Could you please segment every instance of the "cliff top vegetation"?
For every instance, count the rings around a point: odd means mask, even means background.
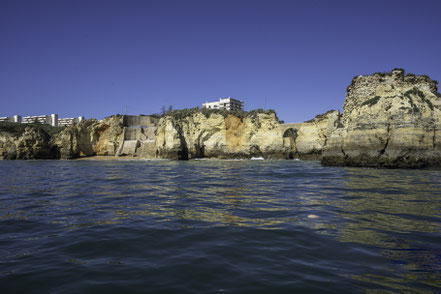
[[[195,114],[199,113],[203,114],[207,119],[213,114],[219,114],[224,117],[228,117],[226,116],[231,115],[241,118],[250,118],[254,119],[259,114],[274,114],[277,120],[279,120],[275,111],[271,109],[267,110],[264,110],[260,108],[255,110],[248,111],[244,111],[232,110],[231,111],[224,109],[213,109],[194,107],[196,108],[189,108],[177,110],[172,110],[165,113],[162,117],[167,117],[167,116],[171,117],[176,120],[183,119],[189,116],[195,115]]]
[[[28,124],[9,122],[0,122],[0,132],[6,132],[19,136],[25,132],[26,127],[30,127],[41,130],[48,134],[48,135],[53,136],[57,134],[62,131],[65,127],[55,127],[50,125],[38,123],[32,123]]]
[[[328,114],[332,113],[333,112],[338,111],[333,109],[331,110],[330,110],[325,113],[316,115],[314,118],[306,121],[303,122],[305,123],[309,123],[321,121],[327,118]]]
[[[403,78],[405,82],[411,83],[415,83],[423,81],[429,83],[433,83],[435,87],[435,93],[438,85],[438,81],[434,80],[432,80],[429,76],[425,75],[416,75],[412,73],[407,73],[405,76],[405,70],[401,68],[395,68],[391,71],[387,72],[376,72],[370,75],[360,75],[354,76],[352,80],[350,85],[346,88],[347,92],[351,89],[351,85],[352,87],[360,77],[366,78],[367,77],[375,77],[379,78],[380,83],[385,81],[385,77],[394,75],[394,71],[395,72],[399,71],[398,75]]]

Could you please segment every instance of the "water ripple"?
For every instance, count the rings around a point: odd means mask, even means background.
[[[360,293],[437,293],[441,291],[441,173],[437,170],[387,170],[323,167],[317,162],[289,161],[199,161],[181,162],[165,161],[34,161],[0,162],[0,288],[2,293],[39,291],[56,293],[101,292],[165,292],[198,293],[216,292],[253,293],[257,292]]]

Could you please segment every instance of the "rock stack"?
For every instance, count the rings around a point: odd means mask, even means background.
[[[368,76],[356,76],[347,89],[347,93],[343,108],[343,113],[337,128],[332,132],[323,148],[322,164],[327,165],[398,168],[417,168],[433,166],[441,166],[441,94],[437,92],[438,83],[425,76],[418,76],[411,74],[405,75],[403,69],[396,69],[389,73],[378,73]]]

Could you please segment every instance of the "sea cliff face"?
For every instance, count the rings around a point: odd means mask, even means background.
[[[102,155],[103,156],[114,156],[123,139],[122,116],[117,115],[106,118],[101,122],[94,119],[90,119],[67,127],[54,138],[53,143],[59,150],[61,159],[69,159],[84,156]]]
[[[262,157],[266,159],[321,159],[324,165],[400,168],[418,168],[432,166],[441,166],[441,94],[437,92],[439,84],[426,76],[405,75],[403,70],[398,69],[388,73],[378,73],[368,76],[356,76],[348,88],[342,115],[337,111],[330,111],[302,124],[280,124],[274,111],[228,112],[194,108],[169,112],[160,119],[146,116],[135,117],[113,116],[100,121],[90,119],[64,128],[54,128],[46,125],[0,124],[0,159],[68,159],[86,156],[123,156],[176,159],[213,158],[243,158]],[[123,122],[125,118],[133,123]]]
[[[18,159],[54,159],[59,158],[59,153],[57,149],[51,142],[52,137],[50,133],[41,126],[30,126],[20,125],[18,128],[11,123],[3,126],[0,130],[0,159],[7,159],[11,160]]]
[[[301,124],[297,132],[297,136],[295,140],[295,157],[302,159],[312,159],[316,160],[321,159],[323,150],[327,143],[328,139],[338,126],[340,119],[340,111],[332,110],[324,114],[318,115],[314,118]]]
[[[230,114],[225,115],[217,113],[213,113],[206,115],[201,112],[196,112],[184,117],[176,117],[172,115],[167,115],[160,120],[156,134],[156,155],[161,158],[180,159],[203,158],[240,158],[263,157],[269,159],[282,158],[286,158],[289,151],[289,146],[285,146],[279,123],[275,113],[254,113],[241,118]]]
[[[29,125],[21,124],[8,123],[0,125],[0,159],[70,159],[83,156],[104,155],[114,155],[122,140],[122,116],[112,116],[100,122],[94,119],[90,119],[64,128],[55,128],[51,126],[34,124]]]
[[[276,114],[270,111],[256,111],[235,116],[226,112],[195,111],[185,110],[168,114],[159,120],[157,127],[147,130],[152,131],[146,144],[139,146],[140,140],[124,139],[124,133],[129,131],[123,126],[123,116],[112,116],[100,121],[89,119],[62,129],[55,129],[49,126],[44,126],[54,132],[51,136],[38,126],[12,125],[12,132],[0,130],[0,159],[70,159],[91,156],[118,156],[124,153],[121,147],[126,143],[126,150],[133,145],[135,152],[128,156],[175,159],[212,158],[243,158],[262,157],[268,159],[287,159],[292,146],[284,140]],[[21,129],[20,133],[15,129]]]
[[[409,168],[416,168],[441,165],[441,96],[437,91],[437,83],[426,76],[404,75],[404,70],[398,69],[388,73],[379,73],[368,76],[356,76],[348,88],[339,125],[330,135],[324,148],[322,163],[326,165],[336,165],[392,168],[396,167]]]

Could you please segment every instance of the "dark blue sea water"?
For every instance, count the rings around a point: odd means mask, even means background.
[[[6,161],[0,161],[0,293],[296,293],[441,293],[441,170],[385,170],[325,167],[314,161]]]

